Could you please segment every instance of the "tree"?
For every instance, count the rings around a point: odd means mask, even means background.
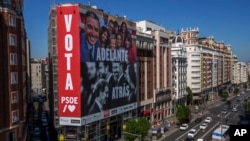
[[[234,91],[235,96],[236,95],[240,92],[239,89],[240,88],[235,88]]]
[[[225,101],[228,97],[229,96],[228,92],[224,90],[221,95],[222,100]]]
[[[188,122],[189,120],[190,115],[191,111],[188,106],[182,105],[177,105],[177,108],[176,117],[179,122],[179,123]]]
[[[148,130],[149,130],[151,126],[148,120],[144,117],[140,117],[136,119],[130,119],[125,123],[126,129],[124,129],[125,133],[124,131],[124,136],[127,140],[131,141],[135,140],[138,136],[141,136],[141,140],[143,140],[145,136],[149,135],[148,134]]]
[[[246,111],[249,112],[250,110],[250,102],[248,101],[246,105]]]
[[[247,89],[245,88],[247,88],[247,84],[245,83],[244,82],[243,88]]]
[[[193,104],[192,103],[193,99],[193,95],[192,91],[190,87],[187,87],[186,90],[188,94],[187,97],[187,105]]]

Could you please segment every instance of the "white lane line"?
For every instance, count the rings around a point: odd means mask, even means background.
[[[217,122],[214,126],[207,131],[201,138],[203,138],[209,133],[217,126],[221,123]]]
[[[181,139],[184,135],[188,135],[186,134],[190,131],[189,130],[193,129],[194,129],[198,130],[196,131],[200,130],[195,128],[197,128],[200,124],[198,124],[192,128],[188,129],[188,130],[189,131],[187,131],[177,138],[175,140],[179,141],[179,139]]]

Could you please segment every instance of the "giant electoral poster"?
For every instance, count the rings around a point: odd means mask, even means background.
[[[102,10],[82,5],[59,5],[57,9],[58,53],[58,74],[59,84],[58,88],[59,96],[59,107],[60,125],[74,125],[79,126],[116,115],[128,111],[135,109],[137,106],[137,90],[138,86],[137,79],[137,64],[136,66],[137,57],[135,44],[136,38],[136,28],[135,23],[129,21],[122,17],[113,16],[106,13]]]

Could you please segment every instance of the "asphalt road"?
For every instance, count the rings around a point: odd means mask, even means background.
[[[225,101],[218,101],[212,105],[208,107],[207,108],[205,114],[201,116],[203,119],[203,121],[199,123],[197,123],[193,122],[189,123],[189,127],[186,131],[182,131],[178,130],[165,138],[164,141],[185,141],[187,137],[187,134],[190,129],[195,128],[198,132],[197,137],[196,135],[195,140],[199,138],[202,138],[208,141],[211,140],[212,140],[212,133],[216,127],[217,128],[222,122],[223,124],[232,125],[237,124],[240,120],[239,115],[243,115],[244,113],[244,100],[248,98],[250,95],[250,91],[248,91],[243,94],[242,93],[239,97],[237,96],[231,99],[231,104],[235,105],[235,107],[237,107],[238,112],[232,112],[232,109],[228,109],[228,106]],[[204,121],[204,119],[208,116],[212,117],[212,122],[208,124],[208,127],[204,130],[199,129],[199,125]],[[221,112],[223,109],[227,109],[228,112],[226,114],[222,115]]]

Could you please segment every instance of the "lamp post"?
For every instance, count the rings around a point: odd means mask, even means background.
[[[108,123],[106,127],[107,133],[107,141],[109,141],[110,135],[109,133],[110,129],[110,125]]]
[[[125,138],[124,133],[126,129],[126,125],[124,123],[122,126],[122,139],[125,140]]]
[[[82,119],[84,122],[84,137],[85,141],[89,140],[88,139],[88,126],[90,125],[86,125],[86,119]]]

